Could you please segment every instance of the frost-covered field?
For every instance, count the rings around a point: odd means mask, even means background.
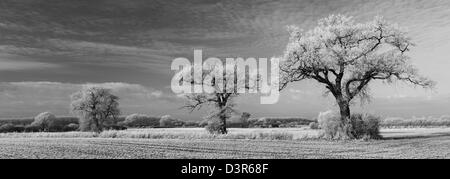
[[[11,137],[1,136],[0,141],[0,158],[146,158],[151,159],[158,158],[450,158],[450,128],[411,129],[382,129],[382,135],[387,139],[375,141],[328,141],[315,139],[311,140],[276,140],[222,139],[149,139],[127,138],[102,138],[96,137],[84,138],[32,137],[21,137],[17,136]],[[232,129],[231,132],[249,133],[285,132],[300,135],[300,133],[308,133],[313,136],[316,131],[304,129]],[[158,129],[166,132],[181,133],[189,132],[202,133],[202,129]],[[147,131],[152,129],[128,130],[128,132]]]

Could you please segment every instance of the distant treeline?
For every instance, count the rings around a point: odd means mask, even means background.
[[[31,117],[27,118],[8,118],[0,119],[0,126],[5,124],[22,125],[24,126],[29,125],[34,121],[34,117]],[[71,123],[73,123],[78,124],[78,120],[80,120],[76,117],[58,117],[57,120],[56,120],[59,125],[67,125]]]
[[[205,127],[209,120],[191,121],[184,121],[168,116],[170,115],[162,116],[151,116],[143,114],[133,114],[128,116],[122,116],[117,118],[116,122],[118,126],[123,126],[129,128],[162,128],[185,127]],[[254,118],[246,120],[238,117],[236,118],[232,118],[227,124],[228,127],[233,128],[260,128],[283,127],[296,127],[308,124],[315,121],[311,120],[302,118],[277,118],[273,117],[267,118]],[[34,118],[18,118],[0,119],[0,126],[6,125],[23,127],[28,126],[34,122]],[[56,117],[54,126],[58,129],[62,129],[69,125],[74,124],[79,124],[79,119],[76,117]]]
[[[381,127],[389,128],[402,127],[450,127],[450,116],[446,115],[444,115],[440,117],[423,117],[417,118],[419,117],[414,117],[407,119],[396,117],[392,117],[386,118],[381,121]]]
[[[143,114],[133,114],[128,116],[121,116],[116,119],[117,125],[129,128],[162,128],[185,127],[187,128],[192,127],[205,127],[209,120],[189,121],[184,121],[168,116],[151,116]],[[238,117],[230,119],[227,123],[227,127],[234,128],[274,128],[278,127],[282,128],[287,127],[296,127],[308,125],[312,122],[316,122],[315,120],[291,117],[292,118],[280,117],[274,117],[252,118],[245,120]],[[393,117],[382,119],[380,123],[381,127],[434,127],[443,126],[450,127],[450,116],[442,116],[440,117],[423,117],[419,118],[415,117],[409,119],[399,118],[393,118]],[[34,118],[31,117],[27,118],[16,118],[0,119],[0,126],[7,125],[5,124],[16,126],[27,126],[34,122]],[[62,129],[71,124],[78,124],[80,120],[76,117],[57,117],[54,124],[58,129]]]

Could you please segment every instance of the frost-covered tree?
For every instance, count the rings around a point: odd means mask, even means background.
[[[235,111],[233,99],[241,94],[241,90],[255,90],[257,83],[257,73],[256,69],[249,68],[247,71],[238,69],[236,63],[227,63],[224,67],[219,60],[217,63],[207,63],[202,67],[193,66],[182,68],[184,69],[177,74],[182,76],[181,82],[185,82],[188,84],[202,88],[204,91],[200,93],[192,93],[184,94],[188,101],[184,107],[192,111],[199,109],[203,106],[212,106],[213,109],[206,118],[210,120],[215,120],[218,126],[214,132],[220,134],[225,134],[228,132],[226,126],[227,121]],[[199,77],[192,74],[196,70],[202,71],[202,73]]]
[[[50,129],[54,127],[56,120],[56,116],[53,114],[49,112],[45,112],[41,113],[34,118],[34,120],[31,125],[32,126],[38,127],[41,130],[45,132],[50,131]]]
[[[108,119],[115,121],[120,113],[118,100],[120,99],[111,93],[111,90],[99,87],[84,87],[81,91],[74,93],[71,97],[72,100],[71,107],[72,112],[76,114],[80,117],[80,129],[84,131],[94,131],[99,132],[103,130],[104,122]]]
[[[288,83],[305,80],[314,80],[326,86],[326,91],[334,96],[339,107],[343,126],[348,122],[350,115],[350,105],[353,99],[359,97],[363,100],[369,98],[368,93],[368,86],[372,81],[379,80],[384,81],[389,83],[395,80],[403,81],[424,87],[432,87],[434,82],[418,74],[418,70],[412,66],[409,60],[408,54],[413,44],[405,31],[400,28],[395,24],[389,23],[382,18],[377,17],[372,21],[365,23],[357,23],[350,17],[339,15],[332,15],[328,17],[320,20],[318,26],[311,30],[304,32],[295,26],[290,26],[290,39],[285,51],[284,58],[280,69],[282,77],[280,81],[281,89],[285,88]]]

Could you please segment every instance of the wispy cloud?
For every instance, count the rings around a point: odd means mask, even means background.
[[[40,62],[22,61],[16,61],[10,60],[0,59],[0,70],[8,71],[11,70],[15,71],[20,70],[39,69],[54,68],[58,68],[59,66],[59,65],[48,63]]]
[[[41,69],[54,68],[58,68],[61,66],[60,65],[49,63],[44,62],[34,61],[24,58],[19,57],[12,55],[10,55],[0,54],[0,71],[21,71],[33,69]]]

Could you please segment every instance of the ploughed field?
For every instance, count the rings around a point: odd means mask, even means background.
[[[44,137],[23,137],[17,136],[11,137],[0,136],[0,158],[142,158],[155,159],[168,158],[172,159],[197,158],[445,158],[450,159],[450,128],[427,128],[423,129],[405,128],[403,129],[383,129],[382,134],[385,138],[384,140],[368,141],[331,141],[310,138],[287,140],[264,140],[242,139],[196,139],[192,138],[182,139],[163,139],[115,138],[102,138],[98,137],[84,138],[68,137],[62,138],[54,137],[50,138]],[[317,131],[302,129],[258,129],[258,133],[265,130],[270,132],[279,131],[291,133],[309,133],[310,137]],[[167,129],[166,132],[171,130],[178,132],[185,130],[191,130],[197,132],[204,131],[199,129]],[[251,129],[232,129],[231,132],[252,132],[256,131]]]

